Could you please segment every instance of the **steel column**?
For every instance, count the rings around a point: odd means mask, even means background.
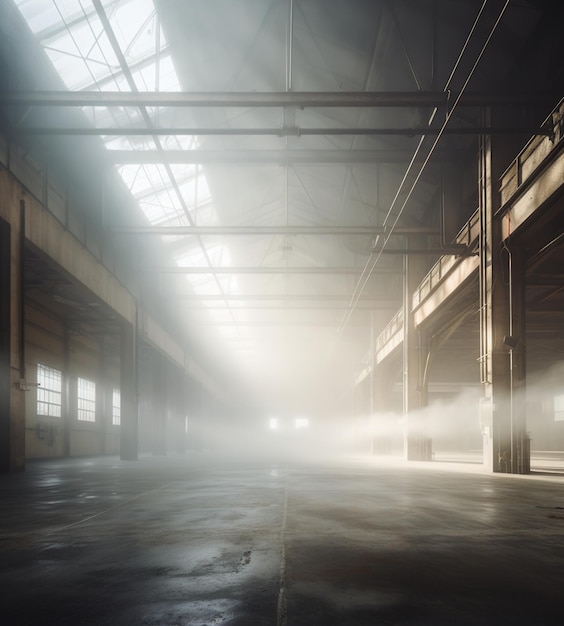
[[[489,471],[507,473],[519,471],[519,463],[517,457],[517,439],[523,435],[524,417],[515,403],[524,383],[524,353],[521,348],[516,347],[514,339],[522,338],[524,319],[522,290],[524,282],[520,258],[515,257],[516,265],[510,271],[512,252],[503,243],[501,220],[494,216],[500,202],[498,184],[501,173],[500,165],[505,147],[494,142],[491,137],[483,137],[479,156],[480,182],[480,339],[480,358],[482,389],[481,421],[483,438],[484,464]],[[515,280],[513,294],[509,286]]]
[[[12,326],[11,303],[11,228],[9,223],[0,218],[0,473],[6,473],[20,468],[14,468],[12,458],[13,452],[11,436],[12,384],[11,367],[11,346]]]
[[[403,322],[403,410],[405,423],[404,442],[404,455],[407,460],[428,461],[432,459],[431,441],[425,430],[425,424],[422,420],[421,415],[417,415],[417,411],[423,407],[423,398],[421,392],[421,371],[419,336],[415,324],[412,308],[412,296],[421,279],[421,262],[411,256],[404,256]]]
[[[137,384],[137,324],[131,324],[123,322],[121,328],[121,357],[120,364],[121,372],[120,381],[121,403],[120,450],[120,456],[122,460],[137,460],[138,456],[138,407]]]

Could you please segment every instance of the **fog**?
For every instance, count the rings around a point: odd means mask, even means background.
[[[201,452],[215,452],[234,459],[281,462],[286,461],[313,462],[332,461],[345,456],[374,455],[403,457],[405,436],[431,439],[434,459],[441,460],[451,458],[468,459],[478,463],[482,457],[483,444],[481,406],[481,387],[476,385],[464,388],[460,393],[431,397],[429,405],[404,417],[400,412],[377,411],[372,414],[354,415],[352,408],[345,403],[337,408],[326,403],[315,411],[271,407],[268,411],[235,415],[226,410],[224,414],[188,422],[187,440],[189,449]],[[525,396],[514,394],[513,403],[526,411],[526,431],[534,451],[564,450],[564,363],[558,363],[549,369],[528,375]],[[498,398],[497,402],[509,405],[509,399]]]
[[[380,412],[365,416],[337,415],[330,417],[326,415],[307,415],[303,413],[283,411],[278,415],[274,412],[246,418],[231,416],[226,414],[195,423],[188,421],[188,445],[193,451],[205,453],[218,453],[229,458],[249,461],[258,460],[313,462],[332,461],[344,456],[382,454],[402,456],[404,435],[408,428],[410,433],[432,438],[434,447],[443,450],[456,450],[481,449],[478,390],[471,389],[465,391],[449,401],[441,401],[411,414],[408,421],[401,414]]]

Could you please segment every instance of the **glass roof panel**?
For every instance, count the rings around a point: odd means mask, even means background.
[[[159,23],[153,0],[102,0],[102,5],[127,67],[122,67],[92,0],[14,0],[69,90],[129,91],[133,88],[142,91],[177,91],[181,89],[167,43]],[[205,175],[195,165],[171,165],[168,169],[158,164],[116,166],[118,171],[150,224],[165,226],[214,225],[218,220]],[[150,124],[158,125],[167,110],[155,107],[84,107],[85,116],[94,126],[124,129],[124,135],[102,137],[107,148],[117,150],[196,149],[199,145],[196,137],[187,136],[151,137]],[[185,243],[183,250],[175,253],[178,264],[184,267],[230,266],[231,262],[228,248],[220,242],[202,238],[168,235],[162,237],[163,242]],[[196,293],[218,295],[222,291],[237,292],[237,279],[227,276],[215,276],[211,273],[187,275]],[[148,126],[146,136],[127,136],[127,128]]]

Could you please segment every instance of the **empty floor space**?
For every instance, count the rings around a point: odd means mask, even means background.
[[[560,477],[553,475],[516,476],[484,473],[482,466],[450,463],[410,464],[361,456],[310,462],[294,459],[229,459],[210,453],[194,453],[186,456],[144,457],[136,462],[122,462],[116,457],[32,462],[23,474],[0,477],[2,494],[0,581],[3,590],[2,625],[153,625],[470,624],[561,624],[561,592],[564,581],[564,498]]]

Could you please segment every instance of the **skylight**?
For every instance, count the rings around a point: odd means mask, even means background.
[[[153,0],[100,0],[120,51],[115,50],[93,0],[16,0],[16,4],[41,44],[54,67],[69,90],[108,91],[177,91],[181,89]],[[203,244],[200,238],[173,234],[172,228],[199,225],[214,225],[218,221],[206,178],[197,165],[136,164],[119,166],[118,171],[151,226],[171,227],[171,235],[161,235],[162,242],[175,245],[177,263],[182,266],[206,267],[217,262],[225,266],[230,265],[229,251],[221,243]],[[123,129],[123,135],[101,137],[108,150],[198,149],[197,138],[184,136],[151,137],[150,127],[158,125],[167,110],[155,107],[84,107],[83,112],[93,126]],[[219,279],[210,270],[210,274],[186,274],[196,293],[207,294],[221,294],[222,289],[236,290],[236,281]],[[148,125],[147,136],[127,136],[127,127],[144,127]],[[179,241],[185,243],[182,252],[178,252]],[[127,65],[120,63],[120,52]]]

